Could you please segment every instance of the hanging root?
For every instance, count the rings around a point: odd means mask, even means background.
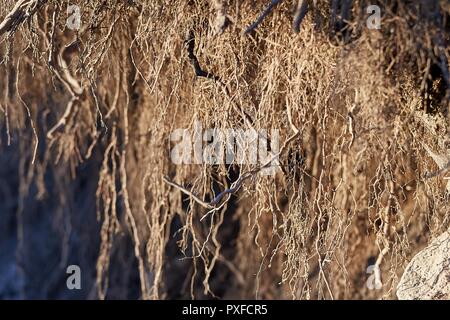
[[[71,291],[83,298],[202,299],[216,298],[249,299],[364,299],[395,298],[396,280],[414,254],[449,226],[450,144],[447,100],[449,85],[447,29],[450,10],[444,1],[383,1],[381,30],[368,30],[364,2],[347,0],[245,1],[221,0],[96,1],[80,0],[72,2],[81,7],[82,21],[78,32],[67,27],[67,1],[0,0],[0,46],[2,54],[0,85],[0,182],[1,237],[17,246],[17,264],[30,283],[17,292],[38,288],[44,297],[68,297],[60,285],[67,263],[81,264],[88,293]],[[188,145],[194,150],[195,164],[174,164],[171,155],[175,148]],[[367,268],[374,265],[378,291],[365,286]],[[62,270],[47,280],[49,272],[35,269],[47,260]],[[226,155],[211,165],[209,152],[220,144]],[[209,132],[234,137],[226,145]],[[48,249],[36,252],[36,240],[41,239]],[[258,133],[251,142],[239,134]],[[318,21],[330,24],[330,28],[322,28]],[[192,127],[200,139],[191,136]]]

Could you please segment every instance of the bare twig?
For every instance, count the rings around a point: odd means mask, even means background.
[[[187,189],[180,185],[176,183],[171,181],[166,177],[164,175],[163,179],[167,184],[178,189],[190,197],[195,201],[205,208],[208,209],[213,209],[213,207],[207,202],[206,202],[201,199],[196,195]]]
[[[251,32],[257,28],[260,25],[267,15],[269,15],[272,11],[282,0],[272,0],[269,4],[258,17],[256,21],[246,28],[245,33],[247,34]]]

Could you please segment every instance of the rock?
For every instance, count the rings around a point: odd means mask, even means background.
[[[397,287],[397,297],[401,300],[430,300],[428,299],[445,300],[450,299],[450,229],[432,241],[430,245],[418,253],[411,261],[406,268],[402,277]]]

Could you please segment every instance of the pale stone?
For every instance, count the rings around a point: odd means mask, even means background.
[[[442,300],[450,299],[450,229],[432,241],[430,245],[418,253],[411,261],[406,268],[400,281],[397,287],[397,297],[401,300],[427,300],[431,299]]]

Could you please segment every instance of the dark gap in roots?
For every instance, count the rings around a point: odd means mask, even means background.
[[[186,281],[191,277],[192,267],[190,259],[183,259],[184,257],[177,243],[182,240],[182,236],[179,231],[183,227],[183,223],[180,218],[180,215],[175,215],[171,221],[169,237],[167,244],[166,244],[164,253],[166,262],[164,266],[164,273],[163,271],[165,291],[170,299],[188,299],[191,297],[185,293],[189,291],[185,289],[189,285]],[[192,251],[189,247],[186,253],[188,255],[192,255]]]
[[[134,253],[134,246],[131,234],[127,232],[116,236],[112,249],[109,273],[109,284],[106,299],[131,299],[135,300],[140,298],[140,282],[138,270],[138,262]]]
[[[434,115],[441,113],[445,115],[448,113],[448,101],[446,83],[441,69],[438,64],[431,65],[428,79],[426,81],[426,88],[424,94],[425,111],[427,114]]]
[[[352,18],[352,6],[353,8],[352,0],[344,0],[336,3],[336,8],[331,9],[336,12],[335,19],[330,20],[330,31],[331,39],[337,44],[349,44],[352,40],[354,31],[349,22]]]
[[[299,183],[303,174],[303,169],[305,164],[305,160],[307,156],[305,148],[300,149],[290,149],[285,156],[280,159],[280,165],[284,173],[288,178],[293,179],[293,183]]]
[[[191,257],[195,254],[192,249],[192,234],[188,235],[187,243],[189,244],[184,253],[180,250],[179,243],[182,239],[181,229],[183,226],[183,222],[179,215],[175,215],[170,224],[170,233],[168,241],[165,247],[164,284],[164,289],[169,299],[191,299],[190,292],[191,280],[194,270]],[[233,263],[236,257],[237,249],[237,241],[240,230],[240,221],[236,216],[237,209],[239,208],[236,195],[232,195],[227,204],[227,208],[224,214],[223,222],[218,230],[217,239],[219,243],[226,243],[227,245],[222,247],[221,252],[221,256],[212,272],[210,276],[209,283],[211,290],[217,298],[224,298],[232,282],[234,287],[239,285],[233,273],[230,269],[223,261]],[[201,266],[200,258],[193,258],[197,260],[197,270],[193,285],[196,299],[213,299],[214,297],[210,294],[204,294],[203,281],[205,277],[205,271]],[[205,240],[211,221],[211,216],[206,217],[203,221],[199,221],[200,214],[194,218],[194,228],[198,237],[200,233],[202,238],[201,242]],[[224,187],[219,181],[218,168],[213,167],[212,182],[211,188],[214,193],[209,195],[205,200],[210,201],[214,196],[223,191]],[[227,169],[228,175],[225,177],[228,187],[239,178],[241,169],[236,165],[227,165]],[[190,210],[190,198],[182,193],[183,214],[195,212]],[[202,214],[206,213],[204,209],[200,209]],[[219,214],[220,210],[216,213]]]

